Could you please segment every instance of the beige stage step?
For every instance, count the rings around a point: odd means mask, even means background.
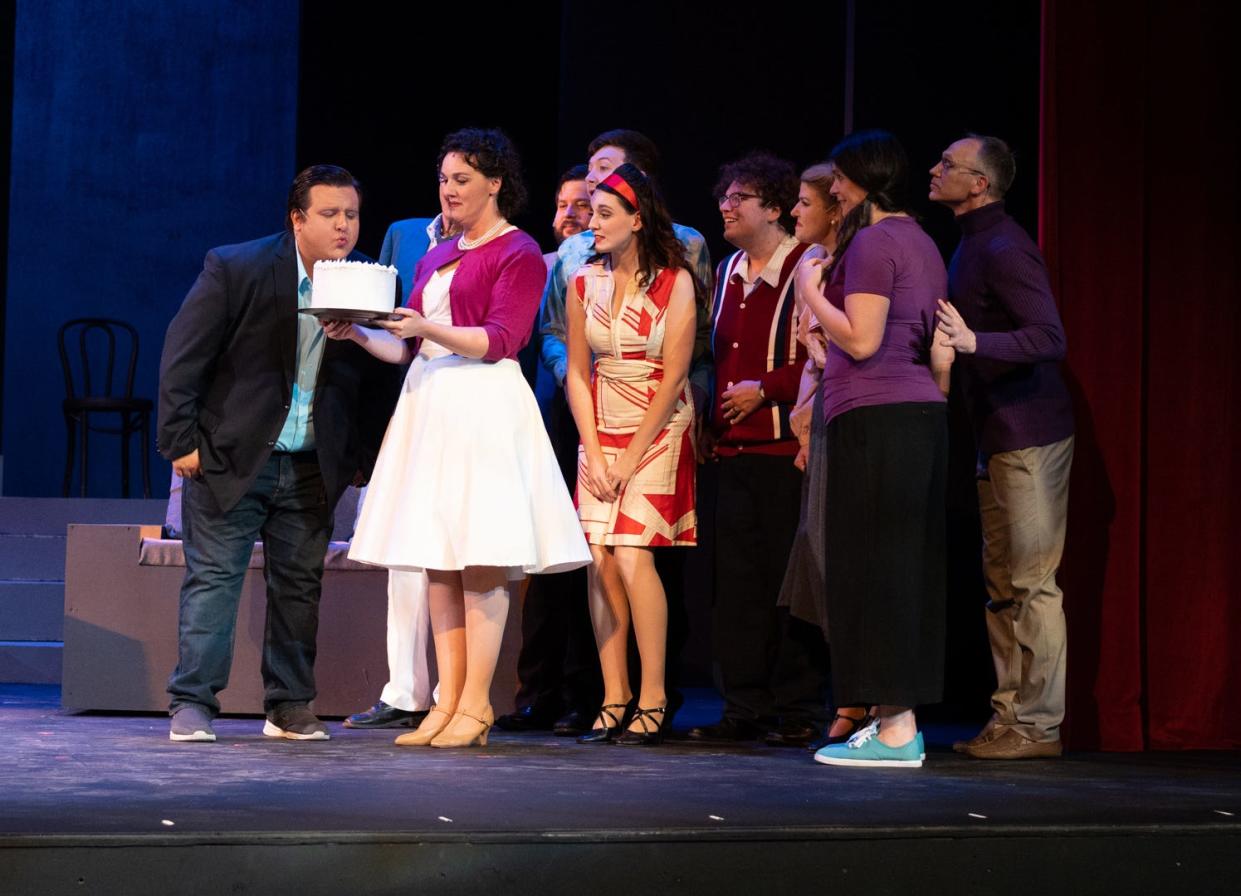
[[[29,498],[0,498],[0,682],[54,684],[61,682],[66,534],[70,523],[110,523],[161,524],[166,505],[164,500]]]

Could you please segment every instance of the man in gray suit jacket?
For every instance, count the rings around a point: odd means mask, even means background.
[[[241,585],[256,536],[263,539],[268,602],[262,670],[265,688],[266,735],[297,740],[327,739],[327,729],[307,707],[315,695],[313,671],[322,573],[333,508],[345,487],[369,476],[396,393],[395,368],[377,361],[352,343],[326,339],[317,321],[297,311],[309,305],[315,261],[364,257],[352,252],[358,238],[360,190],[352,175],[337,166],[314,166],[301,172],[291,185],[285,233],[209,251],[203,270],[168,328],[161,363],[158,446],[185,481],[182,501],[186,574],[180,595],[178,664],[169,681],[172,741],[214,741],[211,719],[219,712],[218,692],[227,686]]]

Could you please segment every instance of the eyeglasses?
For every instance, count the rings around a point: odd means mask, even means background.
[[[959,170],[973,174],[977,176],[987,176],[985,173],[977,169],[962,165],[954,161],[946,155],[942,155],[939,163],[944,174],[947,174],[954,170]]]
[[[719,204],[735,210],[744,200],[751,198],[762,198],[757,194],[742,192],[735,192],[723,196],[719,198]]]

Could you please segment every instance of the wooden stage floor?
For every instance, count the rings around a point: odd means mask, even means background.
[[[922,892],[1025,892],[1055,886],[1066,892],[1144,892],[1148,887],[1192,883],[1196,892],[1241,892],[1241,762],[1236,754],[1072,754],[1059,761],[985,763],[956,756],[948,745],[962,730],[930,727],[927,764],[921,770],[856,770],[818,766],[807,752],[754,746],[703,746],[675,738],[658,748],[589,747],[551,736],[494,732],[486,749],[396,748],[391,731],[350,731],[333,722],[330,742],[296,743],[264,738],[259,718],[220,718],[215,744],[171,744],[165,717],[61,713],[55,688],[7,685],[0,688],[0,892],[284,892],[392,892],[737,892],[798,892],[802,882],[864,886],[866,892],[901,892],[900,881],[922,884]],[[719,703],[696,691],[676,727],[713,719]]]

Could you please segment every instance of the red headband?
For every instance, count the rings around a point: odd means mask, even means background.
[[[618,173],[612,172],[599,185],[608,187],[626,200],[636,212],[640,207],[636,194],[631,185],[622,177]]]

